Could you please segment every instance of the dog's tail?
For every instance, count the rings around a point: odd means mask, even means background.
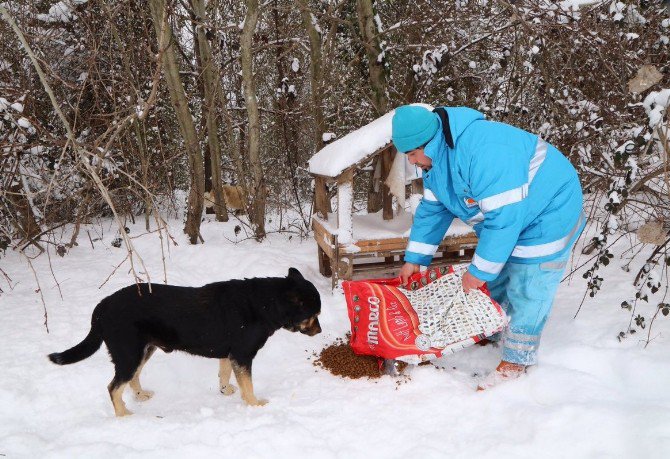
[[[60,353],[53,353],[48,355],[48,357],[54,364],[63,365],[75,363],[87,358],[94,354],[100,347],[103,341],[98,322],[96,313],[94,312],[91,323],[91,328],[88,334],[83,341],[71,348]]]

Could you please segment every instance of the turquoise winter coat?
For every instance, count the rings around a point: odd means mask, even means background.
[[[585,224],[582,209],[582,192],[576,170],[558,150],[535,135],[509,125],[485,120],[484,115],[477,111],[466,107],[445,107],[448,114],[454,149],[450,148],[446,143],[441,126],[425,148],[425,154],[432,159],[432,168],[423,174],[425,192],[416,212],[404,261],[425,266],[429,265],[454,216],[473,226],[479,240],[469,272],[478,278],[487,282],[496,279],[506,262],[521,263],[539,263],[560,258],[580,234]]]

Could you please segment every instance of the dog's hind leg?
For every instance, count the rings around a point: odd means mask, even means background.
[[[242,365],[234,360],[231,360],[233,370],[237,381],[240,387],[242,399],[249,405],[256,406],[261,406],[267,404],[267,400],[257,399],[254,393],[251,375],[251,362],[247,365]]]
[[[128,383],[133,379],[144,358],[144,346],[137,342],[130,342],[127,338],[126,341],[106,341],[107,346],[115,366],[115,375],[108,387],[116,416],[123,416],[133,414],[127,409],[122,397],[123,391]]]
[[[232,371],[232,367],[231,362],[229,358],[224,358],[219,361],[220,365],[219,374],[220,392],[226,396],[231,395],[236,392],[236,387],[232,384],[230,384],[230,378]]]
[[[145,401],[150,399],[154,394],[152,391],[147,391],[142,389],[139,378],[142,370],[144,366],[149,359],[155,351],[156,347],[152,345],[148,345],[144,352],[144,356],[132,379],[129,384],[134,393],[136,401]]]

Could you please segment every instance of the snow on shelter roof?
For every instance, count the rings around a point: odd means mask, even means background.
[[[391,124],[395,109],[366,125],[346,135],[340,139],[326,146],[316,153],[309,161],[309,173],[330,177],[335,177],[351,166],[359,162],[391,142],[392,132]],[[434,109],[430,104],[411,104],[423,106],[430,110]]]

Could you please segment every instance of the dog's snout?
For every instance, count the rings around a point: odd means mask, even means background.
[[[321,333],[322,330],[318,321],[318,319],[315,319],[314,323],[310,330],[309,336],[313,336],[317,334]]]
[[[309,336],[313,336],[321,332],[322,330],[319,323],[318,318],[313,317],[301,324],[300,331],[304,334]]]

